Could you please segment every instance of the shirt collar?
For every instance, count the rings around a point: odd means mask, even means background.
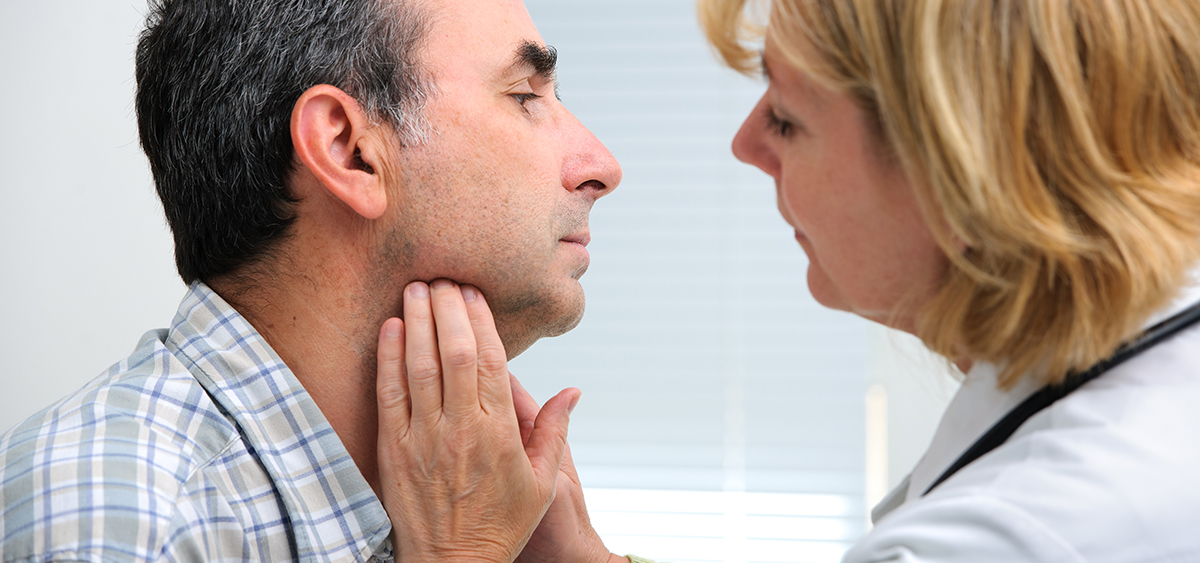
[[[179,308],[166,342],[181,360],[194,362],[189,368],[220,408],[239,428],[246,443],[271,477],[288,513],[301,561],[391,559],[390,522],[382,505],[325,417],[295,376],[248,321],[205,284],[193,283]]]

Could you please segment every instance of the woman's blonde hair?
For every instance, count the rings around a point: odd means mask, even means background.
[[[882,142],[905,168],[934,233],[951,264],[940,290],[917,312],[917,334],[933,350],[951,358],[969,357],[1002,365],[1001,384],[1008,388],[1024,374],[1050,384],[1107,356],[1178,293],[1200,252],[1200,1],[1181,0],[773,0],[767,25],[760,20],[766,4],[752,0],[700,0],[700,17],[710,41],[730,66],[748,73],[758,69],[760,53],[751,46],[766,33],[788,62],[823,84],[849,94],[881,126]]]

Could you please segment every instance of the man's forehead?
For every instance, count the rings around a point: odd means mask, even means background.
[[[520,30],[536,30],[528,11],[521,0],[437,0],[428,3],[431,13],[435,14],[434,32],[451,34],[456,33],[477,35],[482,32],[488,35],[498,35]]]
[[[536,45],[545,51],[545,46],[521,0],[441,0],[431,4],[433,19],[430,31],[430,57],[426,59],[436,73],[455,73],[453,68],[444,68],[443,64],[455,67],[466,65],[462,70],[472,67],[489,75],[507,74],[515,62],[520,63],[520,52],[529,45]]]

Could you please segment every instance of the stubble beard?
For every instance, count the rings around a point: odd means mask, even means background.
[[[554,293],[547,288],[542,291],[530,291],[521,296],[501,301],[492,305],[493,314],[496,320],[497,328],[510,360],[521,354],[540,339],[559,336],[575,328],[581,322],[585,307],[585,299],[581,289],[573,295],[556,298]]]
[[[556,280],[549,273],[537,283],[530,284],[515,273],[496,268],[481,278],[489,280],[488,287],[479,287],[492,313],[498,333],[510,361],[542,338],[559,336],[575,328],[581,322],[585,306],[585,297],[577,279],[581,272],[567,280]],[[373,331],[364,331],[364,337],[374,344],[378,329],[386,319],[394,316],[403,318],[403,287],[399,283],[410,278],[421,250],[397,227],[387,234],[375,254],[371,283],[373,287],[354,314],[373,320]],[[372,354],[363,360],[373,371],[375,358]],[[575,284],[570,288],[555,287],[560,284]]]

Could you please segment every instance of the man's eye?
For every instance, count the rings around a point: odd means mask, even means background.
[[[532,93],[514,93],[510,95],[521,105],[522,109],[528,112],[528,110],[526,107],[526,103],[531,100],[536,100],[541,98],[542,96]]]

